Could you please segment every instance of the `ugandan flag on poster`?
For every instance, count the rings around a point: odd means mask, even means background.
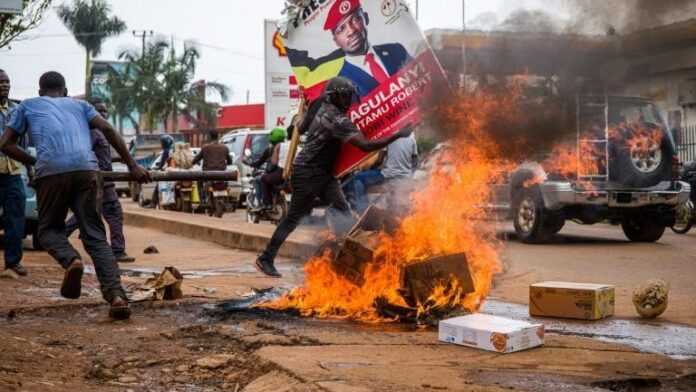
[[[339,49],[323,57],[315,59],[311,58],[306,50],[297,50],[286,47],[287,55],[293,71],[297,79],[298,83],[304,92],[306,98],[311,101],[319,97],[328,81],[340,74],[345,62],[345,55],[343,51]]]

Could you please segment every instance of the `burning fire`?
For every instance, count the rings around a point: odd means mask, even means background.
[[[490,185],[499,179],[503,170],[510,165],[497,158],[497,147],[485,133],[493,117],[499,117],[501,110],[512,103],[509,96],[474,93],[455,100],[452,104],[440,107],[434,114],[435,118],[446,119],[446,126],[457,135],[451,139],[450,148],[441,150],[441,159],[435,159],[427,184],[411,196],[411,212],[401,222],[396,234],[379,233],[379,242],[372,261],[365,271],[365,283],[359,287],[332,270],[332,254],[328,252],[306,263],[304,285],[278,300],[263,306],[272,309],[295,309],[305,316],[347,318],[370,322],[394,321],[380,315],[375,301],[386,299],[388,303],[399,306],[408,306],[399,292],[401,270],[403,266],[435,256],[459,253],[466,253],[476,292],[464,294],[453,277],[450,283],[436,288],[429,299],[418,305],[418,313],[427,313],[430,308],[443,306],[475,312],[479,309],[490,290],[494,274],[500,273],[499,243],[495,236],[494,223],[486,220],[488,212],[478,206],[487,204],[492,195]]]
[[[601,176],[607,172],[608,163],[604,144],[588,141],[581,141],[579,147],[574,143],[559,144],[554,147],[548,158],[541,163],[543,170],[530,179],[524,182],[525,188],[544,182],[547,177],[546,173],[553,174],[567,180],[574,181],[587,190],[595,189],[594,184],[588,179],[583,179],[578,177]],[[616,149],[626,149],[633,158],[649,159],[653,155],[660,152],[664,135],[661,129],[645,127],[639,123],[622,123],[609,129],[609,144]]]

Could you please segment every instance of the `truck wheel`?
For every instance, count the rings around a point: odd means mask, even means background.
[[[564,220],[560,214],[547,210],[544,205],[540,189],[536,186],[529,188],[523,188],[519,190],[513,198],[513,219],[515,230],[520,240],[525,243],[542,243],[546,242],[555,234],[563,228]]]
[[[676,210],[676,217],[674,225],[670,226],[672,231],[677,234],[687,234],[691,229],[693,225],[693,219],[692,219],[694,207],[693,203],[690,201],[679,205]]]
[[[664,225],[647,218],[633,216],[624,218],[621,225],[625,235],[631,242],[656,242],[662,237],[666,229]]]
[[[652,140],[647,137],[642,138],[639,136],[631,143],[623,142],[628,145],[621,145],[614,149],[614,156],[611,162],[610,169],[612,180],[617,182],[624,186],[641,188],[654,186],[662,181],[671,179],[672,175],[671,170],[673,152],[669,142],[666,138],[659,140]]]

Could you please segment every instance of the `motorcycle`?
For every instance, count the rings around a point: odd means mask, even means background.
[[[206,192],[205,200],[206,206],[206,210],[209,216],[214,216],[218,218],[222,218],[224,214],[228,209],[229,205],[232,212],[236,211],[237,200],[230,196],[228,183],[224,181],[216,181],[214,182],[209,182],[204,185]]]
[[[247,206],[247,222],[257,224],[263,221],[269,221],[277,225],[288,213],[287,189],[284,185],[277,187],[273,190],[273,203],[271,207],[267,209],[263,209],[259,200],[257,191],[260,187],[261,177],[264,171],[256,169],[252,174],[252,186],[247,196],[246,202]]]
[[[178,211],[189,213],[193,211],[193,207],[194,201],[193,193],[195,189],[195,184],[191,181],[178,181],[175,185],[175,210]]]
[[[670,228],[677,234],[685,234],[689,232],[696,221],[696,161],[692,161],[684,164],[680,174],[680,180],[689,183],[691,186],[690,200],[678,206],[676,210],[676,219],[675,224]]]

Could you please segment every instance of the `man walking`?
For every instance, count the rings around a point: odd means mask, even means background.
[[[113,182],[109,181],[103,183],[102,204],[102,215],[109,226],[110,242],[112,251],[117,262],[122,263],[127,263],[134,262],[135,258],[130,256],[126,253],[125,240],[123,229],[123,211]],[[111,151],[111,147],[104,135],[99,129],[91,128],[92,147],[98,162],[99,169],[102,171],[113,171]],[[99,114],[105,119],[109,117],[109,112],[106,103],[99,99],[94,99],[91,103]],[[77,219],[74,214],[66,224],[66,232],[68,237],[79,228]]]
[[[377,151],[387,146],[394,141],[412,134],[410,128],[406,128],[390,136],[376,140],[368,140],[350,120],[346,114],[351,104],[357,100],[357,91],[352,82],[344,77],[336,77],[329,82],[322,97],[310,106],[308,113],[299,128],[300,133],[307,133],[307,142],[295,160],[293,174],[291,178],[291,186],[293,191],[291,203],[287,217],[280,222],[264,252],[259,256],[255,263],[257,269],[268,276],[277,277],[281,276],[274,266],[274,260],[281,246],[286,239],[296,228],[303,217],[311,213],[315,199],[319,197],[329,204],[332,210],[343,216],[350,215],[350,208],[341,190],[338,180],[333,176],[332,171],[340,149],[343,143],[348,143],[364,151]]]
[[[82,241],[93,262],[103,297],[110,305],[109,316],[114,319],[126,319],[130,317],[130,310],[125,292],[121,284],[118,265],[108,243],[100,212],[101,204],[101,183],[98,173],[97,159],[92,148],[90,128],[98,128],[122,158],[137,181],[142,182],[150,181],[149,173],[136,164],[116,130],[86,102],[68,98],[65,80],[58,72],[46,72],[39,80],[39,97],[24,101],[14,110],[0,140],[0,149],[7,155],[27,165],[35,165],[39,216],[38,230],[40,244],[66,269],[60,291],[64,298],[77,299],[81,294],[81,281],[84,269],[80,254],[71,245],[66,236],[65,220],[69,209],[75,214],[80,229]],[[32,157],[16,145],[18,138],[28,133],[37,148],[37,158]]]
[[[2,225],[4,229],[4,255],[5,269],[11,270],[20,276],[27,276],[27,271],[21,264],[23,254],[22,241],[24,237],[25,225],[25,202],[26,198],[21,173],[22,167],[20,163],[13,160],[0,152],[0,207],[2,211]],[[10,112],[17,106],[9,98],[11,85],[9,75],[4,71],[0,69],[0,133],[4,129],[9,119]]]

